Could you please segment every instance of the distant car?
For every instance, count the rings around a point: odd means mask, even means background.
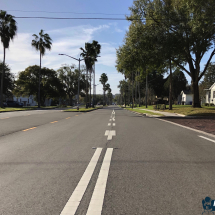
[[[7,106],[10,107],[23,107],[23,104],[18,103],[20,102],[14,101],[7,101]]]

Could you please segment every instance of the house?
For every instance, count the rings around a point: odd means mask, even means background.
[[[23,103],[23,106],[36,106],[37,104],[36,100],[35,102],[33,96],[33,95],[28,96],[30,97],[24,97],[20,96],[20,97],[13,96],[13,101],[16,101],[20,103]]]
[[[187,105],[192,105],[193,95],[190,90],[183,90],[178,97],[178,104]]]
[[[215,104],[215,82],[209,89],[205,89],[206,92],[205,103],[211,103]]]

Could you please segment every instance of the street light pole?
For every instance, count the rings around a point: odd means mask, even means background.
[[[77,103],[78,103],[77,106],[77,110],[79,110],[79,106],[78,105],[79,105],[79,101],[80,87],[80,61],[85,60],[83,59],[79,59],[81,58],[77,59],[75,58],[65,54],[58,54],[60,55],[64,55],[76,60],[79,61],[79,68],[78,81],[78,96]]]

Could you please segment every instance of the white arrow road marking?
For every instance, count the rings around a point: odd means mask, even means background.
[[[203,136],[198,136],[207,140],[215,143],[215,140],[210,139]]]
[[[108,126],[111,126],[111,123],[108,123]]]
[[[103,148],[97,148],[88,166],[78,184],[72,194],[70,198],[64,208],[60,215],[75,215],[77,209],[84,194],[91,178],[97,163],[101,153],[102,149]]]
[[[100,171],[96,184],[94,190],[91,200],[89,205],[88,210],[86,215],[101,215],[102,211],[102,209],[105,193],[108,176],[111,160],[112,155],[113,151],[113,148],[108,148],[105,155]]]
[[[115,121],[115,118],[113,118],[112,121]]]
[[[112,121],[112,119],[108,120],[111,121]]]
[[[116,136],[116,131],[114,130],[106,130],[105,132],[105,136],[109,136],[107,138],[107,140],[112,140],[112,136]]]
[[[115,123],[113,123],[113,126],[115,126]]]

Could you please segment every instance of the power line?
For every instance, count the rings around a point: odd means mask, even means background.
[[[15,16],[15,18],[26,19],[53,19],[66,20],[64,19],[69,20],[124,20],[129,21],[125,18],[82,18],[66,17],[19,17]],[[146,20],[144,19],[129,19],[130,21],[137,20]]]
[[[109,14],[105,13],[86,13],[72,12],[64,12],[50,11],[32,11],[18,10],[5,10],[8,11],[12,11],[23,12],[38,13],[38,12],[41,13],[58,13],[73,14],[95,14],[93,15],[97,14],[100,15],[98,14],[103,15],[121,15],[125,16],[126,15],[130,15],[128,14],[111,14],[107,13]]]

